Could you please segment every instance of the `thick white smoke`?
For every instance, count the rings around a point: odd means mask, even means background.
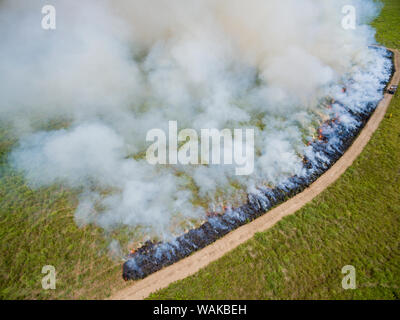
[[[216,206],[224,199],[226,205],[239,203],[246,191],[259,184],[273,185],[302,170],[302,155],[308,150],[306,145],[321,118],[329,112],[320,103],[325,96],[340,97],[354,109],[363,102],[380,99],[376,89],[385,71],[380,54],[368,49],[367,45],[374,42],[374,31],[366,24],[379,13],[379,7],[374,1],[322,0],[146,0],[120,0],[50,1],[57,8],[57,28],[54,32],[41,30],[41,7],[49,1],[4,0],[0,4],[0,119],[12,123],[21,141],[9,157],[17,169],[23,170],[31,187],[40,187],[58,182],[82,191],[75,217],[80,224],[94,223],[108,229],[126,225],[146,227],[163,237],[180,232],[188,223],[203,218],[205,205]],[[255,174],[248,177],[235,178],[233,168],[222,166],[151,166],[140,156],[146,149],[146,132],[154,128],[167,129],[169,120],[176,120],[181,128],[255,128],[257,153]],[[358,22],[356,30],[342,29],[342,6],[350,4],[356,6]],[[354,95],[341,94],[341,87],[352,78],[357,86]],[[65,128],[58,130],[42,130],[50,120],[64,120]]]

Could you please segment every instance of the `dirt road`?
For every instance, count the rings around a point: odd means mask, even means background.
[[[368,142],[374,132],[378,127],[385,114],[393,95],[385,94],[382,100],[366,125],[352,145],[338,161],[324,174],[308,188],[296,196],[248,224],[238,228],[212,244],[184,259],[153,274],[142,280],[135,282],[130,286],[116,293],[111,299],[144,299],[150,294],[174,282],[185,278],[193,274],[210,263],[220,258],[225,254],[247,240],[253,237],[255,233],[264,231],[274,225],[285,216],[293,214],[319,194],[331,184],[338,179],[353,162],[361,152]],[[395,54],[395,61],[396,71],[391,81],[391,85],[399,83],[400,77],[400,51],[394,50]]]

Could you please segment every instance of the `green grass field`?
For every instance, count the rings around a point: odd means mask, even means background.
[[[340,179],[309,204],[293,215],[284,219],[268,231],[259,233],[252,239],[192,276],[171,285],[167,288],[151,295],[150,299],[400,299],[400,95],[398,91],[385,118],[362,154],[352,166]],[[400,0],[386,0],[382,14],[373,24],[377,29],[377,39],[386,46],[400,49]],[[346,265],[353,265],[356,269],[357,290],[344,290],[341,285],[343,275],[340,270]]]
[[[351,168],[331,187],[310,204],[291,217],[286,218],[269,231],[258,234],[252,239],[198,273],[155,294],[151,298],[195,299],[204,298],[238,299],[301,298],[399,298],[400,291],[400,98],[398,93],[389,110],[393,117],[385,119],[364,152]],[[110,258],[108,254],[109,237],[101,230],[92,226],[78,228],[74,220],[74,212],[77,202],[77,195],[72,191],[55,186],[34,191],[29,188],[22,176],[11,169],[7,162],[7,155],[15,142],[6,127],[1,126],[0,134],[0,299],[75,299],[104,298],[127,285],[121,278],[121,262]],[[385,0],[386,6],[381,16],[374,24],[378,29],[377,39],[387,46],[400,48],[400,2],[396,0]],[[347,264],[353,264],[357,270],[358,289],[353,291],[341,290],[341,268]],[[57,289],[45,291],[41,288],[42,270],[43,265],[54,265],[57,271]]]
[[[118,288],[121,283],[120,262],[112,261],[108,256],[107,241],[102,231],[94,227],[78,228],[73,217],[77,202],[75,194],[58,186],[34,191],[27,187],[23,178],[9,168],[5,161],[7,152],[12,144],[7,137],[6,131],[1,129],[1,155],[2,159],[0,177],[0,249],[1,253],[0,268],[0,299],[7,299],[100,298],[108,295],[111,287]],[[44,275],[41,271],[44,265],[53,265],[57,272],[57,290],[42,290],[41,280]]]

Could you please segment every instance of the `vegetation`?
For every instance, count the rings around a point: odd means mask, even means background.
[[[361,155],[340,179],[310,203],[293,215],[285,218],[268,231],[259,233],[253,238],[194,275],[171,285],[167,288],[151,295],[149,299],[399,299],[400,295],[400,95],[398,91],[384,120]],[[386,46],[400,49],[400,2],[396,0],[386,0],[382,14],[372,25],[377,28],[377,40]],[[357,290],[344,290],[341,285],[344,275],[340,272],[345,265],[353,265],[356,269]]]
[[[124,286],[121,276],[121,262],[110,258],[108,252],[109,241],[101,229],[91,226],[79,228],[74,220],[74,213],[77,203],[76,193],[58,186],[33,190],[27,186],[23,177],[12,170],[7,162],[7,154],[15,142],[10,136],[7,126],[2,125],[0,131],[0,251],[1,255],[0,266],[0,299],[47,299],[60,298],[69,299],[102,298],[110,294],[112,288],[117,289]],[[45,275],[41,273],[44,265],[52,265],[56,268],[57,276],[57,290],[42,290],[41,278]]]
[[[384,7],[381,14],[371,25],[377,30],[376,39],[378,42],[390,48],[400,48],[400,6],[399,1],[395,0],[383,0]]]

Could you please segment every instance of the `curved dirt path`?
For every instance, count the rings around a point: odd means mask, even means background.
[[[151,275],[142,280],[135,282],[130,286],[114,294],[110,299],[119,300],[123,300],[127,299],[134,300],[144,299],[152,293],[167,286],[172,283],[192,275],[212,262],[218,259],[239,245],[253,237],[255,233],[265,231],[274,225],[284,217],[293,214],[319,194],[325,189],[339,178],[358,156],[366,145],[374,132],[378,127],[385,114],[393,95],[385,93],[383,98],[375,111],[364,128],[348,150],[344,154],[330,169],[319,178],[308,188],[288,201],[269,211],[264,215],[249,223],[229,233],[225,236],[212,244],[196,252],[190,256]],[[391,81],[390,85],[399,84],[400,76],[400,52],[396,50],[392,50],[395,54],[395,73]]]

